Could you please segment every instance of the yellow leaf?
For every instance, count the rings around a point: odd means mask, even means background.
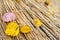
[[[46,0],[46,2],[44,2],[48,5],[50,5],[50,0]]]
[[[20,28],[20,29],[22,33],[27,33],[31,32],[31,30],[30,26],[25,25]]]
[[[38,28],[39,27],[43,24],[42,23],[39,19],[35,18],[33,20]]]

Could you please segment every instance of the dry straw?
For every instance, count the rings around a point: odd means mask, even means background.
[[[47,3],[50,3],[47,5],[45,4],[46,0],[0,0],[0,40],[2,39],[2,40],[60,40],[60,16],[59,15],[60,15],[60,13],[59,10],[57,6],[59,6],[59,3],[55,1],[58,1],[58,0],[56,0],[52,2],[52,0],[49,1],[49,0],[47,1]],[[22,27],[26,25],[28,25],[31,28],[31,32],[28,33],[23,33],[21,31],[19,31],[20,32],[18,36],[15,37],[8,36],[5,34],[6,27],[8,23],[5,22],[3,21],[2,21],[2,17],[4,15],[4,13],[6,13],[6,12],[14,12],[16,16],[16,19],[15,22],[17,22],[19,26],[20,29]],[[55,5],[54,3],[58,4],[58,5]],[[36,22],[34,21],[35,18]],[[36,22],[38,22],[36,23]],[[37,26],[37,25],[39,25]],[[53,8],[52,7],[53,7]],[[36,19],[37,19],[37,20]],[[27,29],[27,28],[26,29]],[[28,31],[28,30],[27,30]]]

